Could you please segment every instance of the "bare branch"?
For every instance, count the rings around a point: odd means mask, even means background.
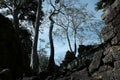
[[[12,13],[12,7],[9,6],[6,1],[3,1],[3,3]]]

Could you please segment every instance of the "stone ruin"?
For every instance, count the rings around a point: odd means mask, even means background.
[[[103,39],[104,39],[104,43],[100,45],[94,49],[93,50],[93,56],[91,56],[91,60],[92,59],[89,65],[83,68],[76,70],[73,72],[70,73],[70,72],[66,73],[66,75],[64,75],[64,77],[60,77],[57,79],[55,80],[120,80],[120,0],[101,0],[104,11],[104,14],[102,15],[102,19],[105,21],[106,25],[101,31]],[[79,54],[79,59],[86,55],[87,54],[87,58],[89,55],[87,53],[89,53],[89,51],[87,52],[86,51],[84,48],[86,46],[82,45],[80,46],[82,48],[77,51],[82,52],[80,56]],[[76,59],[72,62],[67,64],[70,65],[71,65],[77,62],[77,59]],[[68,73],[70,74],[68,75],[67,75]],[[82,51],[83,48],[83,52]],[[84,52],[84,56],[83,54]],[[76,69],[76,67],[74,68]]]
[[[81,56],[80,54],[78,58],[76,58],[68,63],[66,69],[67,68],[71,70],[64,72],[64,71],[60,73],[61,72],[59,72],[47,79],[45,80],[120,80],[120,20],[119,22],[120,18],[120,0],[115,0],[111,1],[107,0],[100,0],[103,2],[104,10],[104,14],[102,15],[102,19],[105,21],[106,25],[103,29],[101,33],[102,33],[104,41],[104,43],[96,47],[93,48],[95,49],[90,49],[90,50],[92,53],[93,54],[89,57],[87,56],[91,60],[87,66],[80,67],[80,63],[81,57],[86,56],[87,53],[89,54],[89,52],[87,52],[86,54],[86,50],[84,50],[85,54]],[[14,46],[16,46],[14,41],[11,39],[16,39],[14,35],[12,35],[5,33],[4,33],[3,29],[4,30],[8,32],[14,33],[14,30],[10,29],[10,26],[9,29],[11,31],[8,31],[2,27],[1,26],[0,33],[2,33],[0,36],[2,36],[0,40],[4,42],[2,43],[0,43],[0,46],[2,46],[1,51],[0,58],[1,64],[2,62],[3,66],[0,65],[1,68],[5,68],[6,64],[9,63],[8,67],[6,68],[9,68],[14,71],[12,71],[12,72],[17,71],[20,73],[21,67],[23,67],[23,65],[17,64],[14,58],[12,59],[11,60],[11,55],[7,53],[12,52],[10,53],[16,56],[14,53],[18,52],[14,49],[16,52],[13,51],[13,50]],[[12,46],[13,46],[12,49],[7,46],[7,47],[9,51],[3,50],[7,48],[3,45],[3,44],[7,45],[6,41],[7,42],[8,42],[12,41],[14,45],[9,45]],[[9,62],[9,61],[3,58],[6,57],[10,60],[14,62],[10,63]],[[16,66],[15,69],[15,70],[13,68],[14,66],[9,64],[12,64],[15,63],[14,65]],[[9,73],[11,73],[11,71],[9,71],[9,69],[7,69],[5,70]],[[4,55],[1,53],[7,54],[10,56],[10,57]],[[2,26],[6,26],[8,24],[2,24]],[[66,63],[70,60],[65,59],[68,60],[63,62]],[[35,80],[37,80],[42,79],[39,77],[40,78]],[[19,58],[16,59],[19,61]],[[4,37],[7,35],[8,37]],[[81,52],[81,50],[79,49],[80,51],[78,52]],[[21,56],[24,54],[20,54]],[[4,62],[1,61],[2,60],[4,60]],[[6,39],[7,41],[3,40]],[[20,63],[22,64],[21,60]],[[8,38],[9,36],[11,38]],[[81,62],[84,63],[84,61]],[[0,23],[1,25],[1,20]],[[22,50],[17,50],[20,51]],[[82,54],[84,53],[79,53]],[[78,67],[80,68],[75,68]],[[3,30],[1,30],[2,28]],[[17,44],[19,44],[18,42]],[[84,47],[83,45],[82,47]],[[2,54],[2,58],[1,56]],[[1,76],[1,72],[0,74]]]

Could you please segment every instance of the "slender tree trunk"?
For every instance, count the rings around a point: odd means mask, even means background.
[[[71,43],[69,37],[68,32],[66,32],[67,39],[70,51],[73,52],[71,45]]]
[[[17,33],[18,32],[19,34],[19,20],[18,16],[19,12],[17,9],[14,9],[13,12],[13,21],[14,27]]]
[[[75,30],[74,35],[74,54],[76,55],[77,50],[76,39],[76,34],[77,34]]]
[[[50,25],[49,31],[49,35],[50,49],[50,54],[49,63],[47,69],[50,73],[54,73],[55,72],[55,68],[54,55],[54,46],[52,34],[54,25],[54,21],[52,19],[52,13],[49,18],[51,22]]]
[[[39,71],[39,58],[37,52],[38,36],[39,36],[39,27],[41,23],[39,22],[40,20],[40,13],[42,2],[43,1],[39,0],[38,5],[38,7],[36,17],[35,30],[35,37],[34,38],[32,51],[31,58],[31,67],[33,71],[33,73],[37,74]]]

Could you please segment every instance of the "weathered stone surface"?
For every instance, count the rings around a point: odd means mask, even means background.
[[[106,63],[104,64],[109,63],[113,62],[114,59],[113,58],[112,54],[107,54],[103,59],[103,63]]]
[[[120,60],[120,46],[114,46],[107,48],[107,49],[104,53],[107,55],[103,58],[103,62],[106,63],[110,63],[114,61],[115,60]]]
[[[115,61],[114,64],[114,68],[116,69],[120,69],[120,59],[119,61]]]
[[[120,46],[113,46],[111,50],[114,60],[120,60]]]
[[[113,71],[111,70],[109,71],[107,71],[102,73],[101,72],[102,80],[114,80]]]
[[[106,41],[114,37],[115,36],[115,32],[114,31],[113,26],[107,26],[103,28],[101,32],[102,36],[104,40],[105,41]]]
[[[113,77],[114,79],[113,75],[113,71],[111,70],[109,71],[107,71],[99,73],[97,72],[92,75],[92,77],[96,78],[94,79],[103,80],[114,80]]]
[[[120,15],[117,15],[112,22],[112,25],[113,23],[114,27],[118,27],[118,25],[120,25],[119,21],[120,17]],[[116,19],[116,17],[117,17],[117,18]]]
[[[105,80],[112,80],[113,76],[112,75],[111,77],[113,68],[111,66],[105,65],[103,66],[101,66],[98,71],[96,71],[93,75],[92,73],[92,77],[94,77],[96,79],[102,80],[100,79]]]
[[[98,71],[99,73],[111,70],[114,69],[112,67],[108,65],[103,65],[105,66],[101,66]]]
[[[117,37],[115,37],[111,40],[111,44],[114,45],[118,44],[120,40],[119,41]]]
[[[115,0],[115,2],[111,5],[107,6],[107,8],[105,10],[103,16],[104,14],[103,21],[104,19],[107,24],[114,20],[119,13],[120,8],[117,6],[120,5],[119,2],[119,0]],[[119,18],[118,17],[118,19],[119,19]]]
[[[115,0],[113,4],[111,5],[112,9],[118,8],[117,9],[119,12],[120,8],[117,6],[120,5],[120,1],[119,0]]]
[[[93,78],[91,76],[90,78],[87,70],[86,68],[78,72],[76,72],[72,74],[71,75],[71,80],[93,80]]]
[[[107,47],[105,52],[104,53],[105,57],[103,59],[103,63],[105,64],[109,63],[113,63],[115,64],[111,67],[113,68],[109,67],[109,70],[108,68],[106,72],[106,68],[108,67],[104,66],[99,68],[99,72],[96,72],[97,75],[101,77],[102,80],[119,80],[120,78],[120,44],[119,46],[120,42],[120,0],[114,0],[114,1],[110,6],[109,4],[105,10],[104,18],[106,25],[109,25],[103,29],[102,32],[104,40],[105,41],[107,42],[108,39],[111,43],[112,44],[108,47]],[[112,28],[110,27],[113,26]]]
[[[114,72],[113,77],[114,75],[114,80],[119,80],[120,78],[120,69],[115,69]]]
[[[119,44],[120,40],[120,23],[118,26],[114,28],[114,30],[116,34],[116,36],[111,40],[111,44],[114,45],[115,45]]]
[[[90,65],[89,68],[89,72],[91,73],[95,71],[99,66],[101,61],[102,53],[103,55],[103,50],[100,50],[94,54],[93,60]]]

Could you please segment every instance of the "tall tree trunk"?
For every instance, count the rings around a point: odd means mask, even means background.
[[[13,12],[13,21],[14,27],[17,33],[18,32],[19,34],[19,20],[18,16],[19,12],[17,9],[14,9]]]
[[[49,35],[50,49],[50,54],[49,63],[47,69],[50,73],[54,73],[55,71],[55,67],[54,54],[54,46],[52,34],[54,25],[54,22],[52,18],[52,13],[49,18],[50,22],[51,20],[49,31]]]
[[[71,43],[69,37],[68,32],[66,32],[67,39],[70,51],[73,52],[71,45]]]
[[[76,39],[76,34],[77,34],[75,30],[74,35],[74,54],[76,55],[77,50]]]
[[[42,0],[39,0],[38,5],[36,17],[35,30],[35,35],[33,43],[32,51],[31,58],[31,67],[33,71],[33,73],[37,74],[39,71],[39,58],[37,52],[38,36],[39,36],[39,27],[41,23],[40,22],[40,13],[42,6]]]

